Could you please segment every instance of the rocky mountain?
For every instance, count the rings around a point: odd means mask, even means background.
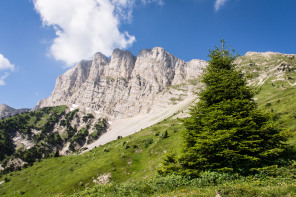
[[[15,109],[5,104],[1,104],[3,105],[0,105],[0,119],[6,118],[12,116],[13,116],[17,114],[21,114],[21,113],[29,111],[30,109],[25,108],[21,109]]]
[[[96,53],[92,61],[82,61],[64,74],[57,78],[55,88],[50,97],[40,101],[36,107],[41,108],[47,106],[67,105],[71,108],[73,104],[81,109],[91,109],[101,116],[107,118],[110,122],[110,126],[108,132],[100,137],[96,142],[86,146],[90,149],[113,140],[120,136],[126,136],[152,125],[178,112],[187,109],[190,104],[194,103],[197,98],[195,93],[199,91],[203,85],[200,81],[203,70],[207,65],[207,62],[202,60],[193,60],[186,62],[178,58],[167,52],[162,48],[157,47],[152,49],[145,49],[140,51],[137,57],[133,56],[129,51],[124,51],[119,49],[115,49],[110,59],[100,53]],[[271,83],[272,80],[284,80],[291,85],[295,85],[294,77],[294,67],[296,64],[295,55],[291,55],[269,52],[263,53],[253,52],[249,52],[235,60],[238,69],[244,72],[250,84],[261,86],[267,81]]]
[[[197,82],[203,70],[207,65],[207,61],[198,60],[194,60],[187,62],[177,58],[164,50],[165,49],[157,47],[150,50],[146,49],[140,51],[137,57],[133,56],[129,51],[123,51],[119,49],[115,49],[110,59],[100,53],[96,53],[92,61],[82,61],[73,68],[57,78],[55,87],[50,97],[43,100],[38,103],[37,108],[41,108],[47,106],[51,106],[75,104],[81,107],[90,108],[97,111],[103,115],[106,115],[116,119],[134,117],[140,114],[152,113],[160,109],[170,107],[181,101],[193,96],[193,91],[197,91]]]
[[[175,57],[159,47],[149,50],[142,50],[136,58],[129,52],[115,49],[110,59],[100,53],[95,54],[93,61],[82,61],[57,79],[55,88],[50,97],[39,102],[36,107],[41,109],[32,112],[23,114],[0,121],[0,134],[5,140],[0,142],[2,149],[0,153],[0,160],[2,160],[2,167],[8,170],[14,170],[20,166],[33,163],[37,159],[55,155],[65,155],[75,151],[88,150],[116,139],[132,134],[161,121],[170,116],[179,117],[184,117],[189,106],[198,100],[196,94],[204,85],[199,81],[207,62],[200,60],[193,60],[186,62]],[[277,109],[286,121],[295,117],[294,112],[287,112],[296,108],[294,105],[296,77],[296,55],[289,55],[269,52],[265,53],[249,52],[247,54],[236,59],[237,68],[244,73],[249,83],[262,89],[256,99],[261,106],[274,107],[270,110]],[[0,110],[5,111],[14,111],[14,109],[2,104]]]
[[[2,160],[2,166],[7,171],[16,169],[24,165],[32,164],[36,159],[40,159],[55,155],[66,155],[75,151],[88,150],[105,143],[131,134],[156,123],[184,109],[196,99],[196,92],[202,87],[198,80],[207,65],[207,61],[197,60],[186,62],[175,57],[159,47],[149,50],[145,49],[139,52],[137,58],[129,52],[115,49],[110,59],[100,53],[96,53],[92,61],[82,61],[62,75],[57,78],[55,88],[50,97],[39,102],[34,111],[0,121],[0,134],[5,136],[5,141],[0,142],[5,151],[0,152],[0,160]]]

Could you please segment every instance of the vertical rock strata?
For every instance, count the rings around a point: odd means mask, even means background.
[[[150,50],[146,49],[140,51],[137,57],[133,56],[129,51],[124,51],[119,49],[115,49],[110,59],[100,53],[96,53],[92,61],[82,61],[62,75],[57,78],[55,88],[50,97],[40,101],[36,107],[39,108],[49,106],[76,104],[87,108],[91,108],[105,115],[121,118],[131,117],[140,114],[145,114],[161,108],[176,104],[176,102],[185,99],[193,94],[197,87],[195,82],[198,80],[203,70],[207,65],[207,61],[197,60],[193,60],[186,62],[175,57],[161,48],[157,47]]]

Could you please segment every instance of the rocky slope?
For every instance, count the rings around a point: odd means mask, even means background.
[[[30,109],[25,108],[23,109],[15,109],[5,104],[1,104],[3,105],[0,105],[0,119],[6,118],[12,116],[16,115],[17,114],[21,114],[21,113],[29,111]]]
[[[57,79],[55,88],[50,97],[39,102],[37,108],[48,106],[65,105],[74,104],[95,110],[102,114],[116,119],[133,117],[142,114],[152,113],[157,110],[161,109],[165,109],[193,96],[193,91],[197,91],[198,87],[196,83],[207,64],[207,61],[198,60],[194,60],[187,62],[177,58],[161,48],[157,47],[151,50],[145,49],[140,51],[137,57],[133,56],[129,51],[123,51],[119,49],[115,49],[110,59],[100,53],[96,53],[92,61],[82,61]]]
[[[12,171],[24,165],[29,165],[40,159],[52,156],[65,155],[86,147],[86,145],[96,141],[101,135],[107,131],[109,125],[108,120],[98,117],[97,113],[91,110],[79,109],[76,105],[69,109],[65,106],[58,106],[56,107],[46,107],[35,111],[23,113],[12,117],[0,120],[0,169],[3,168],[7,171]]]
[[[235,62],[238,66],[236,67],[241,70],[249,81],[249,84],[262,86],[265,82],[274,82],[278,81],[287,82],[291,86],[296,85],[295,81],[296,59],[296,54],[286,54],[271,52],[260,53],[258,52],[247,52],[244,56],[238,57]]]

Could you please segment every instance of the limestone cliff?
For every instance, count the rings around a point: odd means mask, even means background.
[[[119,118],[123,118],[132,117],[139,114],[146,114],[160,108],[166,108],[190,97],[197,91],[199,87],[197,83],[204,69],[207,65],[207,61],[198,60],[194,60],[187,62],[177,58],[164,50],[165,49],[157,47],[152,49],[145,49],[140,51],[137,57],[133,56],[129,51],[124,51],[119,49],[115,49],[110,59],[100,53],[96,53],[92,61],[82,61],[62,75],[57,78],[55,88],[50,97],[43,100],[38,103],[37,108],[41,108],[47,106],[67,105],[74,104],[95,110],[103,115]]]

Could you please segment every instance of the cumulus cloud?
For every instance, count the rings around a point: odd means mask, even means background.
[[[6,84],[4,80],[9,76],[9,73],[7,72],[1,73],[1,71],[7,70],[14,71],[15,67],[14,65],[10,63],[10,61],[1,54],[0,55],[0,86],[4,86]]]
[[[224,5],[226,1],[229,1],[227,0],[216,0],[215,5],[215,10],[217,11]]]
[[[56,34],[56,38],[53,41],[50,48],[50,54],[57,60],[65,62],[67,66],[71,66],[79,61],[83,59],[90,59],[94,53],[101,52],[106,55],[110,56],[114,48],[126,48],[132,45],[136,41],[135,36],[131,35],[128,32],[119,30],[120,25],[123,21],[126,22],[131,23],[132,19],[132,12],[137,1],[138,1],[145,5],[150,3],[154,3],[158,5],[163,5],[164,0],[33,0],[36,11],[39,13],[44,26],[50,26],[54,28]]]
[[[0,71],[3,70],[9,70],[13,71],[15,68],[15,66],[14,65],[10,63],[10,61],[1,54],[0,55]]]
[[[52,26],[54,29],[57,37],[54,39],[50,49],[50,54],[57,60],[64,61],[69,67],[83,59],[90,58],[94,53],[99,51],[109,56],[114,48],[125,48],[130,46],[135,41],[135,37],[126,32],[120,32],[119,27],[121,20],[131,20],[132,14],[132,8],[134,4],[133,0],[61,0],[34,0],[35,8],[40,15],[43,23],[46,26]]]

